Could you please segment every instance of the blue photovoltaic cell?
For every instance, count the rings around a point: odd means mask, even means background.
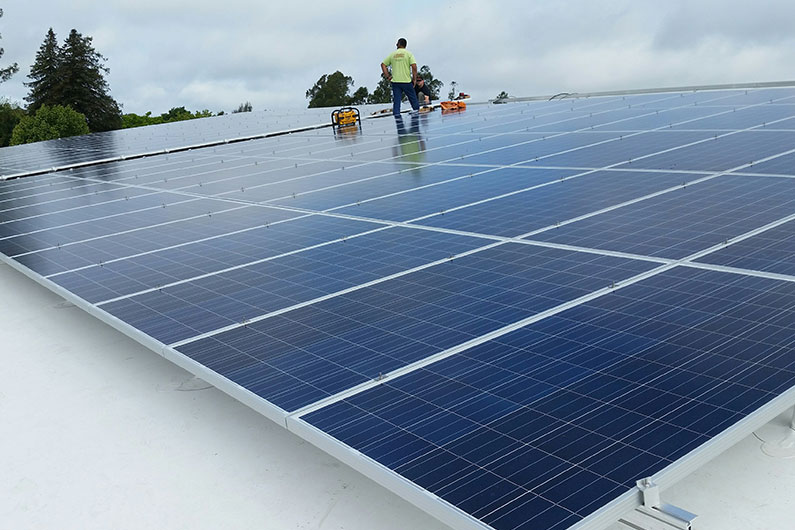
[[[81,268],[107,265],[111,262],[136,257],[141,254],[181,247],[189,247],[193,242],[204,241],[202,248],[213,261],[218,261],[218,254],[222,256],[239,254],[242,250],[234,248],[236,243],[245,244],[246,235],[240,232],[258,231],[268,224],[306,216],[297,212],[227,203],[228,209],[211,213],[203,212],[195,216],[171,221],[166,224],[152,224],[127,231],[82,239],[74,239],[68,244],[49,246],[23,254],[12,255],[17,261],[44,276],[48,276]],[[205,240],[226,237],[230,239],[215,242],[220,245],[213,249],[213,244]],[[47,233],[50,239],[61,230],[55,229]],[[27,242],[35,238],[34,234],[23,238]]]
[[[479,132],[504,132],[523,127],[530,131],[561,132],[593,129],[598,131],[615,130],[625,130],[639,127],[644,130],[666,125],[679,120],[662,117],[671,111],[676,115],[677,107],[687,106],[684,120],[700,116],[701,109],[692,105],[699,100],[719,100],[726,95],[713,93],[709,95],[703,94],[693,94],[672,96],[671,94],[648,94],[586,101],[564,100],[555,104],[559,105],[556,113],[548,113],[547,108],[555,103],[531,103],[517,116],[515,109],[508,120],[495,120],[496,124],[483,125],[479,127]],[[654,121],[645,122],[646,117],[658,116]],[[716,112],[712,110],[704,110],[704,113]]]
[[[726,110],[721,110],[723,114],[694,121],[681,125],[674,126],[673,129],[702,129],[725,130],[735,130],[758,126],[763,126],[767,123],[795,116],[795,106],[789,105],[777,105],[769,104],[755,107]]]
[[[557,223],[612,206],[672,187],[699,177],[695,175],[654,173],[601,171],[562,181],[521,193],[449,212],[419,221],[421,225],[503,236],[518,236],[536,230],[553,226]]]
[[[514,244],[506,244],[359,290],[178,347],[181,352],[288,411],[295,409],[498,328],[652,268],[651,263]]]
[[[92,204],[96,202],[98,197],[105,199],[109,197],[113,198],[121,193],[122,198],[133,191],[133,195],[146,193],[146,190],[132,190],[124,187],[102,182],[98,183],[81,180],[52,178],[49,183],[20,189],[12,193],[7,193],[0,195],[0,207],[3,211],[2,221],[12,218],[8,215],[10,211],[32,205],[39,205],[46,204],[50,207],[56,206],[61,208],[65,204],[72,206],[79,206],[83,200],[83,204]]]
[[[59,246],[71,242],[101,237],[198,216],[206,215],[240,206],[220,201],[167,194],[156,194],[145,196],[132,197],[128,200],[123,198],[90,207],[82,207],[29,217],[0,224],[0,252],[10,256]]]
[[[795,210],[795,180],[789,179],[725,175],[692,185],[586,219],[533,235],[531,239],[580,246],[669,258],[681,258],[726,242],[737,236],[792,214]]]
[[[437,214],[444,211],[501,195],[552,182],[575,174],[570,170],[511,168],[488,169],[471,167],[456,167],[458,174],[466,176],[441,185],[412,190],[411,192],[389,196],[341,209],[338,213],[398,221],[407,221],[425,216]],[[424,170],[413,170],[402,175],[404,179]]]
[[[619,133],[577,132],[565,134],[561,133],[548,136],[544,139],[530,141],[520,145],[510,146],[479,154],[464,157],[461,161],[468,164],[487,164],[508,165],[530,163],[538,159],[543,160],[547,157],[572,149],[579,148],[619,138]]]
[[[528,122],[531,131],[538,130],[548,133],[597,130],[603,132],[608,129],[600,129],[606,124],[617,124],[627,120],[632,120],[653,111],[643,106],[629,106],[625,105],[621,107],[615,107],[607,109],[595,108],[590,111],[586,109],[582,112],[578,112],[575,117],[550,123],[541,123],[537,120]]]
[[[350,220],[316,216],[311,216],[224,237],[201,241],[108,263],[97,264],[90,267],[48,277],[54,282],[90,302],[95,303],[203,275],[304,248],[379,227],[379,225]]]
[[[95,306],[91,310],[148,344],[163,343],[199,364],[261,398],[271,412],[294,412],[345,391],[303,419],[360,452],[497,530],[568,529],[632,487],[637,479],[656,473],[748,416],[795,384],[795,282],[759,277],[766,273],[795,276],[793,245],[794,186],[795,87],[555,98],[502,105],[470,105],[464,112],[371,119],[346,130],[323,128],[240,142],[229,139],[327,122],[329,109],[310,109],[293,113],[247,113],[65,139],[0,149],[0,174],[35,171],[38,175],[0,182],[0,250],[8,259]],[[49,168],[157,151],[152,155],[53,171]],[[636,254],[638,260],[603,255],[611,250]],[[363,382],[374,388],[352,395],[346,392]],[[733,266],[736,273],[703,270],[712,266]],[[499,240],[504,236],[533,238],[522,243]],[[668,261],[697,256],[700,264]],[[594,299],[594,293],[610,286],[619,287]],[[207,148],[178,149],[207,141]],[[360,108],[364,117],[381,106]],[[486,342],[490,332],[508,333]]]
[[[70,149],[54,145],[59,143],[64,144],[65,139],[46,142],[20,145],[3,148],[3,161],[0,176],[5,176],[34,171],[43,171],[55,167],[70,164],[83,163],[106,158],[113,155],[112,147],[106,150],[96,149]]]
[[[786,223],[712,253],[695,261],[707,263],[795,276],[795,220]]]
[[[290,207],[307,208],[315,210],[330,210],[397,193],[444,182],[484,170],[484,168],[464,166],[424,166],[409,168],[385,164],[371,165],[365,167],[371,174],[371,178],[362,179],[339,186],[324,186],[325,188],[274,201],[272,203]],[[355,210],[346,210],[342,213],[353,215],[365,215]],[[381,219],[390,219],[379,215],[372,216]]]
[[[629,169],[634,169],[634,165],[628,164],[640,158],[708,138],[710,132],[654,131],[643,133],[633,133],[617,136],[615,140],[601,145],[592,146],[528,162],[522,165],[536,165],[598,168],[611,166],[624,162],[629,163],[623,166]]]
[[[771,88],[763,90],[736,90],[734,95],[722,99],[720,104],[727,105],[745,105],[773,103],[794,103],[792,87],[781,87],[779,88]]]
[[[80,180],[70,180],[62,181],[53,179],[52,186],[37,187],[33,189],[23,189],[7,194],[1,205],[0,224],[3,236],[15,233],[8,223],[60,212],[68,212],[87,206],[91,207],[141,197],[141,201],[134,201],[132,207],[137,207],[141,204],[155,204],[158,199],[161,205],[164,201],[163,196],[154,191],[102,184],[96,184]],[[183,200],[187,198],[174,196],[169,201]],[[59,226],[57,221],[48,225]],[[85,210],[72,215],[89,212]]]
[[[480,247],[489,242],[476,238],[400,228],[391,228],[272,260],[121,300],[104,305],[104,310],[160,341],[169,344],[327,295]]]
[[[632,162],[619,167],[693,171],[697,170],[716,171],[723,171],[758,162],[764,158],[781,154],[795,148],[795,132],[783,131],[769,131],[762,129],[720,136],[698,144]]]
[[[795,283],[706,271],[676,268],[470,349],[304,416],[304,420],[499,530],[567,528],[634,486],[638,478],[655,474],[795,384]]]
[[[159,164],[152,163],[157,157],[75,169],[68,174],[73,177],[106,181],[121,185],[185,191],[211,196],[238,191],[242,188],[265,187],[276,184],[310,179],[314,175],[322,175],[344,166],[345,162],[311,161],[261,157],[254,154],[234,156],[220,154],[207,154],[200,150],[173,154],[159,160]],[[356,172],[350,172],[348,178],[356,178]],[[104,175],[96,174],[99,168],[104,169]],[[252,146],[246,143],[240,145]]]
[[[396,161],[410,162],[414,163],[453,162],[463,159],[466,163],[470,157],[489,150],[497,149],[501,150],[507,145],[527,145],[542,141],[546,135],[529,132],[525,134],[503,134],[496,136],[491,136],[483,134],[479,136],[459,136],[456,144],[434,149],[428,149],[429,143],[418,132],[414,135],[405,134],[398,137],[397,149],[393,149],[393,153],[396,157]],[[517,131],[524,131],[524,128],[517,128]]]
[[[638,117],[613,123],[596,126],[594,129],[598,131],[646,131],[663,127],[672,127],[673,125],[682,123],[678,128],[688,129],[688,123],[683,123],[699,119],[703,117],[726,111],[726,109],[714,107],[690,107],[657,110]]]
[[[247,136],[270,133],[325,123],[328,119],[328,109],[303,109],[295,112],[264,112],[236,113],[197,120],[168,123],[146,127],[131,128],[2,148],[2,176],[20,173],[45,170],[55,166],[69,166],[77,163],[101,160],[121,156],[128,156],[213,142],[222,143],[226,140]]]
[[[149,185],[164,189],[172,189],[218,197],[233,194],[240,191],[267,190],[294,183],[291,192],[299,192],[304,188],[313,189],[312,185],[307,186],[304,182],[316,180],[322,181],[323,177],[345,166],[345,163],[324,161],[299,163],[294,160],[252,160],[248,158],[240,161],[225,161],[218,165],[215,159],[208,161],[206,166],[197,167],[187,175],[174,178],[168,176]],[[364,176],[353,170],[340,174],[340,181],[353,180]],[[269,196],[258,196],[249,199],[263,200]],[[272,192],[270,196],[279,196],[285,192]],[[230,167],[233,163],[238,164],[234,169]]]
[[[783,175],[795,177],[795,152],[787,155],[781,156],[752,166],[742,171],[764,174]],[[795,128],[795,123],[793,123],[793,128]]]

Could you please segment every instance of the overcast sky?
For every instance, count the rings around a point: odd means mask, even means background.
[[[339,70],[372,91],[378,81],[381,61],[394,48],[397,37],[405,37],[420,66],[428,64],[435,77],[445,82],[444,95],[452,82],[479,101],[495,97],[503,89],[513,96],[703,84],[795,80],[795,3],[791,0],[519,0],[402,1],[397,2],[350,0],[315,1],[299,0],[0,0],[4,15],[0,22],[1,46],[5,49],[0,68],[17,61],[21,71],[0,87],[0,96],[19,102],[28,93],[23,83],[50,26],[61,43],[72,28],[94,39],[94,48],[106,57],[111,94],[127,112],[159,114],[179,105],[194,110],[228,111],[249,100],[255,110],[306,107],[305,93],[322,75]]]

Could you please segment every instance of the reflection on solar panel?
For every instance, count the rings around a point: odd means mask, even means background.
[[[49,165],[72,168],[0,182],[0,253],[11,264],[87,310],[401,494],[457,529],[602,528],[639,503],[636,481],[647,476],[666,486],[795,402],[795,269],[792,258],[795,200],[795,87],[639,94],[470,107],[465,113],[365,120],[353,135],[320,128],[226,144],[218,136],[251,136],[285,127],[264,115],[194,122],[191,129],[147,129],[134,133],[79,138],[0,151],[2,173],[35,173]],[[174,152],[114,161],[104,159],[159,149]],[[295,118],[294,125],[326,120],[310,113]]]
[[[110,160],[141,156],[147,154],[158,154],[171,150],[180,150],[195,146],[219,144],[243,137],[261,136],[293,129],[310,127],[326,122],[328,111],[324,109],[313,109],[296,112],[274,112],[238,113],[202,119],[200,124],[192,120],[108,132],[23,145],[3,149],[3,157],[0,161],[0,177],[42,172],[52,168],[92,163],[101,160]]]

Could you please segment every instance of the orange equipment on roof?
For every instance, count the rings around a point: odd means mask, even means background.
[[[447,111],[452,110],[462,110],[466,109],[466,103],[462,101],[444,101],[440,103],[442,109]]]

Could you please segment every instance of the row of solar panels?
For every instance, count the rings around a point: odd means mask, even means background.
[[[795,89],[654,94],[470,108],[466,113],[366,120],[353,136],[325,129],[92,166],[7,181],[0,185],[0,250],[7,261],[93,313],[372,476],[449,522],[471,528],[562,528],[599,523],[599,516],[635,501],[634,480],[692,462],[791,402],[795,357],[793,262]],[[210,120],[193,122],[196,137],[212,134]]]

